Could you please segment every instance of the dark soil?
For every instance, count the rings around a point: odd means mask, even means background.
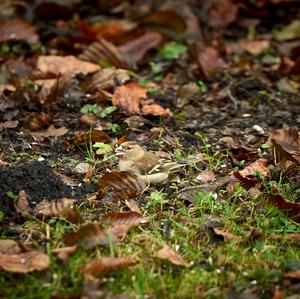
[[[1,183],[0,188],[0,209],[4,214],[6,216],[11,216],[14,212],[13,199],[7,195],[7,192],[11,192],[17,196],[20,190],[25,190],[29,202],[32,207],[44,199],[51,200],[55,200],[66,197],[69,198],[75,198],[78,200],[84,199],[86,194],[95,191],[96,187],[92,185],[81,184],[76,187],[71,187],[62,182],[59,177],[55,175],[51,167],[46,162],[33,161],[35,162],[12,166],[12,165],[0,167],[0,179]]]

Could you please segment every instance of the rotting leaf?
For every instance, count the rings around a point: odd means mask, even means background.
[[[112,272],[119,271],[121,270],[137,264],[137,262],[135,261],[130,260],[126,258],[116,257],[103,257],[96,259],[89,262],[84,266],[81,272],[81,273],[85,275],[100,276],[104,276]]]
[[[48,219],[53,217],[57,217],[61,216],[66,218],[69,222],[76,223],[81,221],[81,218],[79,213],[77,210],[76,205],[76,201],[77,200],[73,199],[64,198],[54,202],[50,202],[46,200],[44,200],[37,204],[38,205],[34,208],[33,213],[37,218],[42,219]]]
[[[146,185],[138,176],[134,175],[127,172],[122,171],[120,172],[115,172],[107,173],[99,179],[99,187],[98,198],[108,197],[115,201],[120,201],[132,198],[136,196],[142,192],[146,189]]]
[[[36,68],[45,73],[51,73],[55,74],[69,77],[73,77],[77,74],[81,73],[86,74],[92,73],[100,70],[100,66],[96,64],[88,62],[83,61],[73,56],[55,56],[53,55],[45,56],[42,55],[38,57]]]
[[[147,99],[147,95],[148,89],[145,87],[143,87],[134,82],[130,82],[117,88],[114,93],[112,99],[112,103],[123,111],[129,114],[139,114],[161,116],[172,116],[171,110],[163,108],[157,104],[152,100]]]
[[[98,130],[93,130],[88,132],[77,135],[72,139],[71,140],[66,142],[68,146],[69,147],[73,145],[77,145],[75,146],[81,145],[85,145],[87,146],[93,143],[99,142],[104,143],[111,143],[111,139],[110,138],[105,132]]]
[[[50,259],[49,259],[48,255],[38,251],[31,251],[26,253],[14,254],[8,254],[0,253],[0,267],[5,271],[19,273],[26,273],[34,271],[41,271],[47,269],[50,263]]]
[[[185,261],[181,255],[180,255],[174,250],[169,246],[166,244],[164,244],[162,248],[158,251],[156,256],[161,259],[166,260],[170,262],[175,265],[186,267],[189,267],[189,264]]]
[[[279,41],[284,41],[296,39],[300,37],[300,21],[296,19],[297,20],[294,20],[288,25],[282,29],[282,30],[275,33],[275,38]]]

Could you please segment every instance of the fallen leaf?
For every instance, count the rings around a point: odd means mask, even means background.
[[[109,136],[104,132],[99,130],[93,130],[88,132],[87,132],[76,135],[74,138],[66,142],[69,147],[74,145],[78,146],[79,145],[84,145],[88,146],[93,143],[99,142],[104,143],[111,143],[111,140]]]
[[[129,114],[141,114],[148,115],[150,114],[158,116],[168,116],[172,115],[171,110],[163,108],[157,104],[152,100],[146,100],[147,96],[148,88],[140,86],[136,82],[131,82],[117,88],[114,93],[112,99],[112,103],[123,111]]]
[[[280,195],[274,195],[270,194],[266,196],[266,201],[274,205],[283,212],[286,213],[289,218],[294,221],[298,223],[300,223],[300,204],[291,202],[286,200]]]
[[[21,253],[21,249],[19,245],[15,240],[3,239],[4,240],[0,240],[0,253],[9,254],[17,254]]]
[[[17,198],[14,199],[14,205],[16,212],[21,214],[24,217],[28,217],[32,210],[29,204],[29,202],[26,195],[26,191],[24,190],[20,190]]]
[[[212,229],[216,235],[221,236],[224,238],[224,241],[228,241],[237,242],[241,241],[241,239],[240,237],[233,234],[228,231],[229,230],[223,227],[213,227]]]
[[[111,225],[112,226],[127,225],[129,229],[148,222],[148,219],[141,214],[137,212],[127,211],[129,212],[111,212],[106,214],[102,219],[102,221]]]
[[[103,39],[99,39],[101,40],[96,41],[91,44],[79,55],[79,59],[95,63],[99,63],[99,61],[105,62],[117,67],[125,69],[135,69],[135,64],[126,54],[122,54],[116,46],[110,42]]]
[[[54,217],[60,217],[60,216],[64,217],[68,220],[73,223],[81,222],[81,218],[79,213],[76,208],[76,200],[74,199],[64,198],[54,202],[50,202],[46,200],[44,200],[37,204],[38,205],[34,208],[33,213],[37,218],[42,219],[48,219]]]
[[[100,276],[104,276],[112,272],[119,271],[121,270],[137,264],[137,262],[135,261],[130,260],[126,258],[114,257],[103,257],[96,259],[89,262],[84,266],[81,272],[81,273],[85,275]]]
[[[219,54],[215,48],[211,47],[207,47],[199,52],[197,56],[197,60],[200,69],[206,78],[209,79],[217,72],[226,67],[226,65],[224,61],[219,55]]]
[[[130,57],[133,62],[136,63],[143,59],[143,58],[148,51],[153,48],[160,44],[162,40],[162,38],[160,34],[156,32],[150,31],[146,31],[141,35],[134,39],[127,42],[119,47],[119,51],[129,57]]]
[[[238,5],[230,0],[221,0],[219,1],[212,1],[208,14],[208,24],[210,27],[217,28],[224,28],[228,26],[230,24],[235,21],[238,15]]]
[[[29,43],[35,44],[39,43],[39,38],[34,26],[31,25],[25,21],[20,19],[7,19],[5,20],[0,20],[0,41],[1,43],[15,40],[23,40],[28,42]]]
[[[206,170],[207,171],[202,171],[201,173],[197,175],[196,179],[201,182],[204,183],[210,182],[216,180],[215,175],[212,171]]]
[[[294,279],[298,279],[299,281],[300,277],[300,270],[295,270],[297,271],[291,271],[283,274],[283,277],[285,278]]]
[[[23,125],[24,127],[25,128],[29,130],[34,131],[40,130],[45,128],[48,127],[49,123],[54,119],[54,116],[51,114],[49,114],[41,112],[42,113],[36,112],[32,112],[34,113],[30,113],[28,117],[26,119]]]
[[[49,259],[48,255],[38,251],[31,251],[26,253],[14,254],[8,254],[0,253],[0,267],[5,271],[19,273],[26,273],[34,271],[41,271],[47,269],[50,263],[50,259]]]
[[[73,246],[65,247],[52,249],[52,254],[56,255],[62,262],[66,265],[69,258],[72,255],[77,251],[77,245],[75,245]]]
[[[8,121],[0,123],[0,131],[4,129],[15,128],[18,126],[19,122],[20,121],[14,120],[10,121]]]
[[[51,73],[55,74],[69,77],[73,77],[78,74],[81,73],[85,75],[100,70],[100,66],[96,64],[88,62],[83,61],[73,56],[57,56],[53,55],[45,56],[42,55],[38,57],[36,68],[45,73]]]
[[[109,90],[117,86],[116,85],[116,84],[121,85],[119,84],[123,84],[128,81],[129,81],[130,77],[127,70],[113,67],[109,67],[111,68],[106,68],[99,71],[94,74],[93,74],[91,78],[86,80],[85,85],[86,85],[85,89],[89,92],[93,93],[93,92],[105,90]]]
[[[68,131],[68,129],[64,127],[56,128],[55,129],[54,125],[50,125],[47,129],[31,132],[29,133],[36,138],[36,139],[41,140],[44,138],[51,137],[57,137],[65,135]]]
[[[186,267],[189,267],[189,264],[185,261],[181,255],[180,255],[170,247],[168,245],[164,244],[162,248],[158,251],[156,256],[161,259],[166,260],[170,262],[175,265]]]
[[[240,47],[247,52],[253,55],[258,55],[262,53],[267,49],[270,47],[270,42],[267,40],[260,40],[246,39],[244,40],[240,40],[239,43]]]
[[[267,141],[271,148],[272,148],[273,158],[276,164],[288,160],[293,162],[300,163],[300,137],[297,129],[292,127],[286,127],[288,128],[278,129],[271,133]]]
[[[187,29],[187,25],[185,20],[177,11],[169,9],[165,9],[163,10],[153,12],[150,14],[142,17],[139,21],[142,24],[150,26],[153,28],[154,27],[167,35],[173,32],[172,37],[174,33],[182,33]]]
[[[146,189],[146,185],[142,179],[135,175],[123,171],[121,172],[116,172],[108,173],[102,176],[99,180],[99,184],[98,199],[104,199],[105,201],[109,200],[109,204],[113,204],[121,202],[121,201],[130,199],[135,197]]]
[[[241,186],[248,190],[252,188],[258,184],[259,182],[259,180],[255,178],[250,178],[242,176],[239,172],[234,172],[233,175],[239,182]]]
[[[269,176],[270,172],[266,165],[268,161],[266,160],[268,159],[260,158],[259,159],[247,166],[242,170],[238,172],[244,177],[248,177],[246,176],[254,175],[258,172],[264,176]]]

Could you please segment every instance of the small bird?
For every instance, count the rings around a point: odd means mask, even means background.
[[[174,162],[169,160],[162,159],[157,155],[153,153],[146,151],[139,145],[131,141],[126,142],[122,143],[121,147],[117,149],[117,154],[121,156],[118,167],[120,171],[126,171],[132,174],[139,176],[145,183],[150,184],[157,184],[166,181],[170,173],[174,172],[177,169],[191,162],[191,161]]]

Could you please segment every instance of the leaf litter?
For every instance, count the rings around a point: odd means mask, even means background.
[[[5,3],[1,12],[0,67],[1,189],[0,216],[1,238],[0,242],[1,296],[29,297],[42,286],[51,297],[82,296],[90,292],[104,297],[109,294],[165,298],[246,296],[258,298],[283,298],[297,293],[296,285],[299,275],[297,243],[299,239],[299,116],[298,93],[299,87],[298,2],[294,1],[190,1],[158,3],[151,1],[99,1],[94,5],[77,0],[66,3]],[[129,140],[142,146],[147,153],[163,153],[172,165],[187,161],[183,168],[159,172],[161,164],[147,172],[120,171],[122,157],[118,149],[119,145]],[[23,293],[23,285],[28,287],[28,295]],[[28,272],[43,271],[37,275]]]

